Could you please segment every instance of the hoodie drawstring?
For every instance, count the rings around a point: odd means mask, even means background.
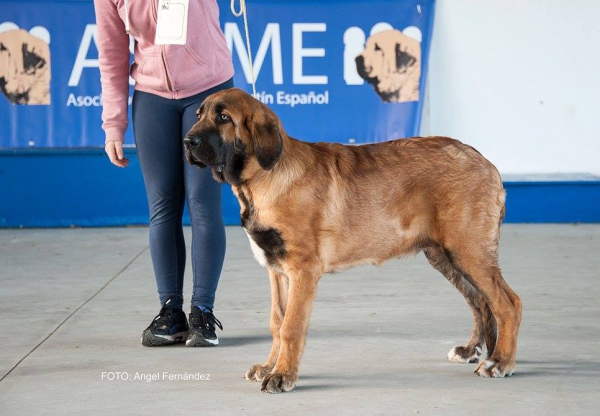
[[[125,28],[126,34],[130,35],[130,26],[128,12],[128,0],[126,0],[124,1],[125,7]]]

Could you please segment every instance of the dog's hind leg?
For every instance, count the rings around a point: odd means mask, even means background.
[[[484,330],[485,328],[486,339],[487,355],[488,357],[492,355],[496,346],[498,330],[496,321],[490,307],[482,296],[480,296],[480,310],[482,310]]]
[[[271,294],[270,329],[273,339],[271,350],[266,362],[262,364],[256,364],[250,367],[245,375],[246,380],[263,382],[264,377],[271,371],[276,364],[280,349],[280,330],[284,318],[288,294],[288,278],[269,268],[269,274]]]
[[[451,349],[448,354],[448,359],[453,362],[462,363],[478,363],[483,351],[482,347],[484,342],[493,338],[495,343],[496,332],[495,323],[487,305],[485,301],[477,289],[466,280],[460,271],[455,268],[451,260],[441,246],[436,245],[427,247],[423,251],[430,264],[453,284],[465,298],[474,316],[473,330],[469,342],[463,346],[456,346]],[[492,322],[490,322],[490,315]],[[488,351],[490,347],[488,344]]]
[[[522,306],[520,298],[508,285],[503,278],[498,265],[496,250],[487,249],[479,242],[461,241],[460,246],[454,250],[450,249],[452,261],[461,271],[470,284],[478,289],[488,305],[497,325],[498,331],[496,344],[491,355],[476,368],[475,373],[483,377],[499,377],[510,376],[514,372],[518,332],[521,320]]]

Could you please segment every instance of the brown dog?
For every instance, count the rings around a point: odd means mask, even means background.
[[[248,380],[262,381],[262,390],[272,393],[292,390],[295,386],[318,281],[324,273],[368,263],[378,264],[405,254],[423,251],[431,264],[455,285],[465,297],[474,315],[474,330],[467,345],[454,347],[447,356],[452,362],[478,362],[485,342],[489,356],[474,371],[482,377],[501,377],[513,374],[518,331],[521,318],[521,301],[502,278],[498,263],[499,227],[504,215],[505,194],[499,173],[493,165],[472,148],[458,141],[441,137],[417,138],[358,146],[347,146],[329,143],[306,143],[287,136],[279,119],[268,107],[241,90],[231,89],[210,95],[198,111],[198,120],[184,139],[188,161],[201,167],[210,166],[215,179],[232,185],[241,205],[241,219],[258,261],[268,269],[271,287],[270,327],[273,338],[272,349],[266,362],[252,366],[245,375]]]

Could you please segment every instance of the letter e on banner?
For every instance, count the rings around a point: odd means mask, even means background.
[[[328,84],[328,77],[325,75],[319,75],[307,76],[303,75],[303,57],[325,57],[325,48],[303,48],[302,36],[304,32],[326,32],[326,23],[293,23],[293,84]]]

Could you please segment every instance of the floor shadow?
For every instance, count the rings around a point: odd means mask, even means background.
[[[600,362],[596,361],[573,361],[555,360],[557,361],[548,360],[544,361],[540,360],[517,360],[517,366],[513,377],[535,377],[562,376],[571,375],[581,377],[600,377]]]
[[[302,380],[306,380],[309,381],[314,380],[335,379],[339,379],[339,375],[320,374],[316,375],[303,375],[300,371],[300,376],[298,377]]]
[[[334,389],[339,390],[345,387],[343,386],[336,385],[316,384],[312,384],[310,385],[297,385],[294,390],[294,392],[298,393],[315,391],[319,390],[321,391]]]
[[[230,337],[226,337],[220,338],[220,346],[226,347],[239,346],[249,345],[253,344],[270,343],[273,338],[269,335],[261,335],[259,336],[252,336]]]

